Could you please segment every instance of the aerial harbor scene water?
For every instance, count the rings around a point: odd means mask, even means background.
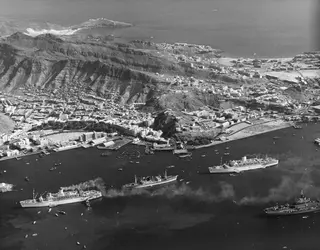
[[[59,1],[59,6],[52,1],[16,0],[5,3],[0,10],[0,250],[23,249],[31,250],[42,249],[102,249],[252,249],[263,250],[276,249],[319,250],[318,234],[320,229],[320,69],[319,34],[316,28],[319,3],[312,1],[214,0],[148,1],[144,0],[122,1]]]

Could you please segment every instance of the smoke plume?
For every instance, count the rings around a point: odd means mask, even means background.
[[[106,191],[105,197],[112,198],[129,196],[142,195],[149,197],[163,196],[168,199],[172,199],[182,197],[188,198],[194,200],[208,202],[221,202],[221,201],[234,198],[234,191],[233,186],[229,184],[224,182],[220,182],[219,185],[221,190],[219,194],[216,195],[209,191],[205,190],[202,188],[194,189],[188,185],[184,184],[164,187],[154,191],[142,190],[124,190],[110,189]]]
[[[243,205],[256,204],[260,204],[272,202],[281,202],[290,200],[300,195],[301,190],[303,190],[305,194],[309,196],[314,198],[319,197],[320,192],[320,188],[314,186],[309,173],[308,174],[303,175],[301,179],[297,181],[290,177],[286,176],[282,177],[281,183],[276,187],[270,189],[267,196],[263,197],[257,197],[253,196],[247,197],[242,198],[238,204]]]

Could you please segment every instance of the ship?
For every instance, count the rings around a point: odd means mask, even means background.
[[[316,138],[314,142],[316,144],[319,146],[320,146],[320,138]]]
[[[167,171],[165,171],[164,175],[151,176],[139,178],[138,179],[135,175],[135,181],[132,183],[127,184],[123,185],[123,188],[126,189],[143,189],[152,188],[164,185],[170,184],[176,181],[178,176],[179,175],[174,175],[170,176],[167,175]]]
[[[267,215],[272,216],[282,216],[289,215],[302,214],[316,212],[320,211],[320,201],[316,200],[312,200],[303,195],[303,191],[302,189],[300,197],[296,199],[295,200],[292,204],[278,205],[268,208],[264,209],[264,211]]]
[[[102,197],[102,193],[100,191],[94,190],[86,190],[88,191],[78,190],[66,191],[62,188],[61,187],[58,193],[48,193],[45,198],[40,195],[37,199],[33,194],[33,199],[23,200],[25,201],[20,201],[20,203],[21,207],[25,208],[32,207],[52,207],[65,204],[84,202]]]
[[[279,161],[279,160],[270,157],[260,158],[251,158],[247,159],[246,155],[241,160],[237,160],[229,161],[229,163],[222,164],[217,166],[210,167],[208,168],[210,173],[214,174],[215,173],[239,173],[245,171],[257,169],[270,167],[278,165]]]

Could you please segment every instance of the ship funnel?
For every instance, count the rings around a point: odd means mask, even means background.
[[[245,157],[244,155],[242,158],[242,161],[246,161],[247,159],[246,155]]]

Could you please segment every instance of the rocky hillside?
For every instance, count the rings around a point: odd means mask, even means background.
[[[20,87],[45,89],[49,91],[59,90],[67,95],[70,89],[77,91],[91,91],[101,96],[107,96],[111,91],[119,93],[123,102],[132,101],[145,101],[148,96],[153,93],[157,87],[158,81],[155,73],[176,74],[180,74],[184,72],[183,68],[166,58],[157,56],[155,51],[145,50],[138,48],[133,44],[128,43],[84,41],[67,39],[62,39],[50,34],[41,35],[33,37],[18,32],[10,36],[2,39],[0,43],[0,90],[11,92],[17,91]]]
[[[138,41],[126,42],[117,40],[100,39],[90,36],[85,39],[80,39],[73,36],[63,37],[50,34],[44,34],[33,37],[20,32],[16,32],[10,36],[0,39],[0,91],[20,93],[22,89],[40,89],[66,99],[85,92],[108,98],[116,95],[116,100],[121,103],[140,102],[146,102],[149,108],[164,109],[169,107],[176,110],[187,109],[194,110],[204,105],[215,106],[216,100],[215,96],[198,93],[178,94],[167,93],[168,82],[164,82],[164,76],[160,79],[159,75],[171,76],[178,75],[196,75],[196,71],[190,72],[190,66],[180,65],[171,54],[161,50],[155,43]]]

